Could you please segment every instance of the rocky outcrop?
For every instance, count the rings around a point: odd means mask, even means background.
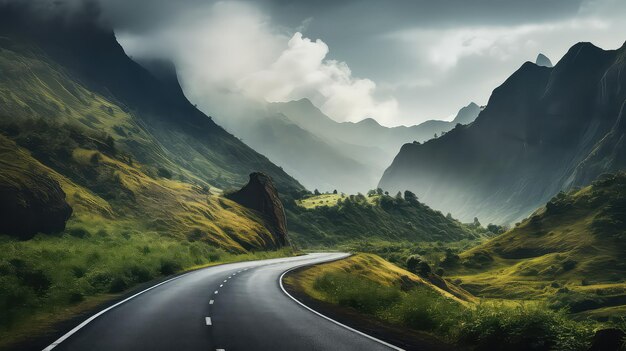
[[[535,64],[539,66],[548,67],[553,67],[553,65],[551,61],[548,57],[543,54],[539,53],[536,59]]]
[[[285,246],[290,245],[286,223],[284,208],[270,177],[260,172],[255,172],[250,174],[250,180],[243,188],[236,192],[226,195],[226,197],[250,209],[257,211],[262,215],[266,225],[274,237],[277,246]]]
[[[65,199],[66,197],[58,182],[44,174],[28,173],[15,174],[2,171],[0,175],[0,234],[7,234],[23,240],[30,239],[37,233],[52,233],[64,230],[66,223],[73,211]]]

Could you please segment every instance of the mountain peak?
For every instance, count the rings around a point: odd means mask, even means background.
[[[372,126],[382,126],[376,120],[370,117],[369,117],[355,123],[358,124]]]
[[[465,125],[473,122],[480,112],[481,110],[480,106],[473,102],[464,107],[460,109],[455,117],[452,122],[454,126],[459,123]]]
[[[541,53],[539,53],[536,59],[535,64],[539,66],[548,67],[553,67],[553,65],[551,61],[548,57]]]

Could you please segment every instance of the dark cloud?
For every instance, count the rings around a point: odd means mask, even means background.
[[[485,104],[492,89],[524,62],[543,52],[555,62],[577,41],[591,41],[604,48],[619,47],[626,37],[626,0],[387,0],[257,0],[225,1],[203,0],[91,0],[98,5],[97,19],[113,27],[127,50],[134,55],[165,55],[177,62],[188,93],[201,106],[216,106],[225,96],[216,94],[241,95],[241,81],[259,72],[275,81],[289,81],[292,91],[309,91],[319,99],[320,90],[338,86],[328,76],[328,70],[345,70],[335,78],[348,88],[365,83],[367,94],[354,101],[365,101],[377,112],[376,101],[397,101],[397,117],[385,117],[388,124],[413,124],[425,119],[447,117],[472,100]],[[308,80],[318,74],[316,67],[303,71],[309,76],[296,77],[275,67],[280,56],[287,53],[287,43],[298,30],[313,41],[319,38],[328,49],[322,59],[339,61],[319,64],[330,85],[313,84]],[[32,3],[37,13],[79,13],[85,2],[80,0],[13,0],[12,3]],[[344,111],[360,111],[365,109],[343,107]],[[341,92],[348,95],[355,93],[349,89]],[[267,82],[254,82],[264,87]]]

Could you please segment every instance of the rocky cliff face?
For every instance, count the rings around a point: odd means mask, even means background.
[[[262,216],[268,228],[273,235],[276,243],[278,247],[290,245],[286,223],[284,208],[270,177],[260,172],[255,172],[250,174],[250,179],[247,185],[238,191],[227,195],[228,198],[246,207],[259,212]]]
[[[3,171],[0,175],[0,234],[6,234],[23,239],[30,239],[37,233],[52,233],[64,230],[66,222],[72,214],[72,209],[65,200],[66,196],[57,181],[43,174],[22,174],[17,177],[12,176]]]

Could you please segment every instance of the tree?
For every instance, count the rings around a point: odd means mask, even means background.
[[[390,192],[386,191],[383,193],[387,196],[389,196],[389,193]]]
[[[436,132],[434,135],[434,138],[438,138],[438,134]]]
[[[412,255],[408,257],[406,262],[407,270],[411,272],[421,276],[425,276],[429,274],[432,270],[429,264],[425,261],[418,255]]]
[[[418,203],[418,198],[415,193],[412,192],[408,190],[405,190],[404,194],[404,198],[406,201],[414,204]]]
[[[383,194],[384,193],[382,188],[377,188],[376,191],[377,194],[382,196]]]
[[[314,195],[318,196],[321,195],[321,194],[318,189],[315,189],[314,191]]]
[[[376,190],[370,190],[367,192],[367,196],[370,197],[371,197],[376,195]]]
[[[338,192],[335,188],[335,190],[333,190],[333,194],[338,194]]]
[[[398,191],[398,192],[395,197],[397,200],[401,200],[403,199],[401,191]]]
[[[477,217],[475,217],[473,222],[473,226],[477,227],[477,228],[481,226],[481,223],[479,221]]]

